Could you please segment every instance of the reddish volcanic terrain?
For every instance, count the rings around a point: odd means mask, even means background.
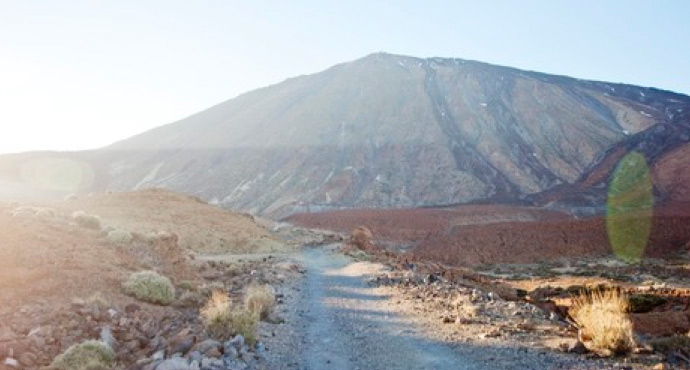
[[[286,220],[301,226],[348,232],[358,226],[365,226],[370,229],[378,243],[392,247],[405,247],[419,258],[451,265],[467,266],[497,263],[526,263],[563,258],[611,254],[611,248],[608,242],[604,216],[598,216],[582,219],[576,219],[564,213],[529,207],[484,205],[471,205],[450,208],[432,209],[364,210],[350,210],[294,215]],[[670,205],[656,206],[646,255],[650,257],[665,257],[673,254],[690,240],[690,203],[676,202]]]

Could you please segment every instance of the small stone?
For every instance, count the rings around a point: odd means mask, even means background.
[[[456,324],[466,325],[467,324],[471,324],[472,322],[472,320],[464,317],[457,317],[455,321]]]
[[[172,358],[164,361],[159,364],[154,370],[189,370],[190,366],[186,359],[179,357],[175,357],[177,358]]]
[[[205,355],[206,356],[212,358],[220,358],[222,355],[218,348],[212,348],[212,349],[206,352]]]
[[[151,357],[151,358],[153,361],[157,361],[164,360],[165,358],[165,350],[158,350],[160,351],[156,351]]]
[[[105,343],[113,349],[117,349],[117,341],[113,335],[112,332],[111,328],[108,326],[106,326],[101,329],[100,334],[100,340]]]
[[[202,355],[199,350],[193,350],[188,354],[188,358],[192,361],[200,362],[203,356]]]
[[[170,342],[170,353],[180,353],[185,354],[191,350],[194,345],[196,341],[196,336],[192,335],[191,329],[185,329],[176,335]]]
[[[582,342],[578,340],[568,346],[566,352],[571,353],[580,354],[584,354],[588,352],[588,350]]]
[[[240,334],[239,334],[235,336],[229,343],[234,346],[239,350],[240,348],[244,346],[245,342],[245,341],[244,337]]]
[[[34,353],[28,352],[24,352],[26,353],[21,354],[18,359],[19,361],[23,366],[30,367],[34,366],[36,364],[38,357]]]
[[[224,366],[224,362],[219,359],[215,359],[204,357],[201,362],[201,367],[204,368],[212,367],[223,368]]]
[[[4,360],[3,364],[10,367],[17,368],[19,365],[18,361],[16,359],[9,357]]]
[[[205,354],[209,351],[213,349],[218,349],[222,348],[222,344],[218,341],[212,339],[208,339],[196,344],[195,349],[201,353],[201,354]]]
[[[155,361],[145,365],[144,366],[142,370],[156,370],[156,367],[162,362],[160,361]]]
[[[654,370],[665,370],[669,369],[669,366],[665,363],[658,363],[651,368]]]
[[[125,312],[129,314],[134,313],[140,310],[140,306],[136,304],[129,304],[125,306]]]
[[[39,335],[42,331],[41,327],[38,327],[33,329],[26,335],[29,337],[35,336]]]
[[[225,352],[224,350],[225,356],[226,356],[233,359],[237,358],[239,355],[238,351],[234,346],[230,345],[225,347]]]
[[[258,342],[255,347],[255,351],[260,354],[265,352],[266,350],[266,348],[262,342]]]
[[[493,329],[480,335],[481,338],[495,338],[500,336],[501,334],[500,330],[496,328]]]

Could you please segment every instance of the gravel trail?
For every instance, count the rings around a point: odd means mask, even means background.
[[[429,339],[406,318],[395,312],[387,302],[389,297],[366,284],[366,275],[374,265],[365,263],[354,263],[348,258],[321,248],[305,248],[300,257],[301,262],[307,269],[306,277],[290,287],[284,287],[286,302],[279,306],[279,313],[287,320],[283,327],[272,326],[264,329],[280,333],[265,340],[270,369],[326,370],[429,369],[441,370],[508,369],[563,369],[608,368],[596,363],[588,363],[576,358],[543,352],[515,348],[449,344]]]

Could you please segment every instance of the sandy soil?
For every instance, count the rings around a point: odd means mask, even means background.
[[[280,251],[286,248],[285,244],[275,238],[265,229],[259,226],[250,215],[231,212],[208,204],[194,197],[159,189],[150,189],[124,193],[99,194],[51,204],[56,209],[66,213],[81,210],[97,215],[103,220],[104,226],[142,233],[164,231],[173,232],[179,236],[179,242],[182,247],[200,253],[255,253]]]

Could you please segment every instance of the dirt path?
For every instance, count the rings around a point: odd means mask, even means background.
[[[530,352],[524,349],[452,345],[429,339],[405,317],[395,312],[387,296],[378,289],[368,286],[365,277],[376,266],[366,263],[353,263],[350,259],[323,249],[307,248],[300,257],[308,272],[305,278],[285,292],[287,299],[280,314],[285,316],[287,326],[274,330],[281,333],[265,341],[271,369],[335,370],[356,369],[450,369],[457,370],[505,368],[536,369],[564,369],[585,368],[580,360],[536,351]]]

